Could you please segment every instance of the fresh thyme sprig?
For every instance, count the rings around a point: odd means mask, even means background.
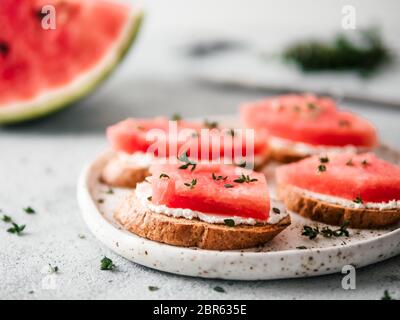
[[[106,270],[111,271],[115,269],[116,267],[111,259],[105,256],[104,257],[100,262],[101,262],[100,267],[101,270]]]
[[[4,214],[1,219],[3,222],[9,223],[13,221],[11,217],[7,215]]]
[[[32,207],[28,206],[28,207],[22,209],[28,214],[35,214],[36,212]]]
[[[363,200],[361,196],[362,195],[358,195],[353,201],[355,203],[359,204],[363,204]]]
[[[251,179],[249,175],[245,175],[242,173],[240,177],[234,180],[233,181],[237,183],[249,183],[253,182],[258,181],[258,179],[252,178]]]
[[[230,227],[234,227],[235,225],[235,221],[232,219],[224,219],[224,224]]]
[[[192,168],[189,170],[194,171],[196,168],[197,164],[189,159],[188,151],[186,151],[186,152],[179,156],[178,155],[178,160],[185,163],[185,164],[180,166],[179,169],[184,169],[184,170],[189,168],[190,167]]]
[[[27,226],[25,225],[19,225],[14,222],[12,222],[13,227],[10,228],[6,231],[13,234],[17,234],[19,237],[25,228]]]
[[[212,173],[212,176],[213,180],[217,181],[221,180],[225,180],[229,177],[227,176],[226,176],[218,175],[218,176],[214,173]]]
[[[218,122],[214,121],[209,121],[206,119],[205,119],[203,124],[204,126],[205,127],[209,129],[214,129],[218,128],[219,124],[218,126]]]
[[[185,183],[183,184],[191,189],[193,189],[197,183],[197,179],[191,179],[193,180],[189,183]]]
[[[324,227],[321,231],[318,227],[311,227],[307,225],[303,226],[302,236],[306,236],[311,240],[317,238],[318,235],[321,235],[326,238],[336,237],[340,237],[344,236],[349,237],[350,235],[349,231],[347,229],[349,225],[349,221],[344,221],[341,225],[339,229],[337,229],[333,230],[328,227]]]

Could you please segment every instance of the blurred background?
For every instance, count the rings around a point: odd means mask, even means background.
[[[40,298],[91,297],[144,297],[137,279],[147,284],[159,284],[175,298],[187,298],[187,292],[208,291],[208,282],[164,275],[133,265],[106,251],[121,268],[130,272],[113,275],[114,285],[122,290],[104,290],[105,277],[97,271],[98,258],[105,254],[105,250],[89,233],[80,217],[75,198],[76,182],[83,165],[94,158],[107,147],[104,131],[107,126],[128,117],[148,117],[178,113],[186,117],[208,117],[219,114],[234,114],[241,102],[293,90],[330,93],[346,108],[361,114],[376,125],[383,142],[400,148],[400,62],[400,2],[396,0],[350,0],[346,1],[332,0],[317,1],[307,0],[189,0],[125,0],[133,4],[142,6],[145,12],[145,19],[138,38],[126,58],[109,79],[92,94],[73,106],[42,120],[11,127],[0,127],[0,179],[7,182],[0,185],[0,208],[5,212],[13,213],[17,220],[27,224],[26,236],[20,238],[7,234],[7,241],[0,241],[0,272],[2,276],[0,287],[3,297],[30,297],[31,284],[41,283],[40,267],[49,263],[58,265],[64,276],[59,278],[61,289],[53,292],[39,292]],[[391,63],[383,65],[367,75],[358,71],[337,71],[303,72],[293,61],[289,63],[283,59],[283,52],[291,45],[313,39],[332,42],[336,34],[341,33],[358,43],[359,32],[370,27],[380,29],[380,38],[393,58]],[[253,298],[290,298],[317,294],[319,298],[346,297],[358,298],[379,296],[390,282],[398,281],[398,259],[392,259],[375,269],[370,268],[357,274],[362,290],[347,293],[340,288],[340,275],[321,278],[269,283],[237,283],[229,289],[236,294],[228,297]],[[342,12],[346,5],[354,9],[356,30],[343,28],[343,19],[349,11]],[[35,216],[28,216],[21,212],[21,207],[32,206],[39,213]],[[385,278],[389,274],[397,274],[397,280]],[[86,235],[87,243],[77,237],[81,233]],[[219,298],[211,294],[203,297]]]

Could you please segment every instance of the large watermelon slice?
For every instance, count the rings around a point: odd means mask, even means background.
[[[156,142],[159,147],[154,155],[163,156],[177,156],[187,151],[192,157],[191,151],[196,152],[196,158],[204,160],[218,159],[226,154],[247,156],[247,151],[251,149],[255,156],[265,154],[268,148],[268,136],[265,130],[259,130],[255,136],[250,139],[239,130],[234,132],[227,128],[215,128],[202,135],[202,129],[206,129],[205,124],[200,122],[180,120],[176,122],[177,126],[177,133],[170,132],[170,122],[168,118],[161,117],[150,119],[138,119],[130,118],[120,122],[107,128],[107,136],[114,151],[120,151],[131,154],[138,151],[147,152],[152,149],[150,148]],[[154,130],[155,136],[149,136],[149,130]],[[157,135],[158,130],[165,134]],[[247,143],[251,144],[251,148],[248,149]]]
[[[377,136],[375,128],[367,121],[351,113],[337,110],[334,101],[328,98],[320,98],[310,95],[289,95],[246,104],[241,107],[241,115],[243,123],[248,127],[259,128],[266,128],[272,136],[313,145],[334,146],[342,146],[351,145],[359,147],[374,147],[377,142]]]
[[[142,15],[141,11],[115,1],[101,0],[0,0],[0,123],[15,123],[40,117],[60,109],[76,101],[94,89],[115,67],[126,52],[136,35],[140,24]],[[48,9],[50,4],[55,9]]]
[[[279,167],[276,172],[278,185],[292,185],[310,191],[322,194],[335,196],[350,200],[369,202],[385,202],[393,200],[400,200],[400,167],[377,158],[374,154],[370,153],[356,155],[354,154],[331,154],[327,158],[311,157],[299,162]]]
[[[189,168],[180,170],[178,165],[164,164],[152,166],[150,170],[152,174],[152,203],[159,205],[165,205],[171,208],[186,208],[206,213],[210,213],[219,214],[227,216],[234,216],[264,220],[268,219],[270,206],[269,193],[265,176],[261,173],[257,173],[252,171],[225,165],[197,165],[195,169]]]

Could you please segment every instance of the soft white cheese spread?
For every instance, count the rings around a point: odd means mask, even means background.
[[[357,203],[353,201],[346,199],[329,195],[322,194],[304,190],[299,188],[296,188],[303,192],[305,196],[310,197],[310,198],[339,205],[343,207],[357,209],[378,209],[382,211],[385,210],[396,209],[400,209],[400,200],[393,200],[386,202],[373,202]]]
[[[230,219],[234,221],[235,225],[244,224],[248,225],[263,224],[276,224],[289,214],[281,204],[271,204],[271,210],[267,220],[259,220],[252,218],[246,218],[234,216],[228,216],[210,213],[205,213],[189,209],[177,208],[170,208],[164,205],[155,205],[148,199],[152,194],[151,184],[145,181],[137,185],[135,192],[136,196],[140,201],[142,206],[150,211],[174,217],[180,217],[188,219],[197,219],[209,223],[223,224],[225,219]],[[275,213],[272,209],[274,207],[279,209],[280,213]]]
[[[117,156],[121,163],[128,166],[132,166],[144,168],[150,167],[153,162],[154,162],[155,158],[151,153],[147,153],[139,151],[137,152],[132,153],[134,154],[123,153],[125,152],[119,152]]]
[[[340,147],[338,146],[313,145],[301,142],[297,142],[282,138],[276,137],[270,137],[270,146],[275,149],[289,149],[301,155],[314,155],[324,153],[342,153],[346,152],[353,153],[358,153],[363,151],[367,151],[367,148],[360,148],[353,145],[348,145]]]

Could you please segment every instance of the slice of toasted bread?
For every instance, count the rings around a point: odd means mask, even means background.
[[[298,161],[303,159],[309,156],[309,155],[302,154],[291,148],[281,148],[283,147],[276,148],[271,146],[271,159],[281,163],[289,163]]]
[[[394,224],[400,221],[400,209],[383,210],[375,209],[368,209],[364,208],[360,209],[343,207],[337,204],[334,204],[309,197],[302,190],[292,186],[284,185],[279,185],[277,191],[278,197],[284,202],[288,209],[310,219],[333,225],[341,225],[343,222],[348,221],[351,228],[374,229],[383,228]]]
[[[128,165],[116,157],[114,157],[109,161],[103,169],[101,176],[101,181],[111,186],[116,187],[131,188],[135,188],[137,183],[143,182],[145,178],[150,175],[148,168],[140,166]]]
[[[115,219],[127,230],[140,236],[151,240],[181,247],[195,247],[212,250],[234,250],[254,247],[266,243],[290,225],[290,216],[285,216],[278,224],[254,225],[239,225],[232,227],[227,226],[223,224],[211,224],[195,219],[191,220],[183,218],[177,218],[149,211],[141,205],[134,192],[124,199],[114,215]]]

